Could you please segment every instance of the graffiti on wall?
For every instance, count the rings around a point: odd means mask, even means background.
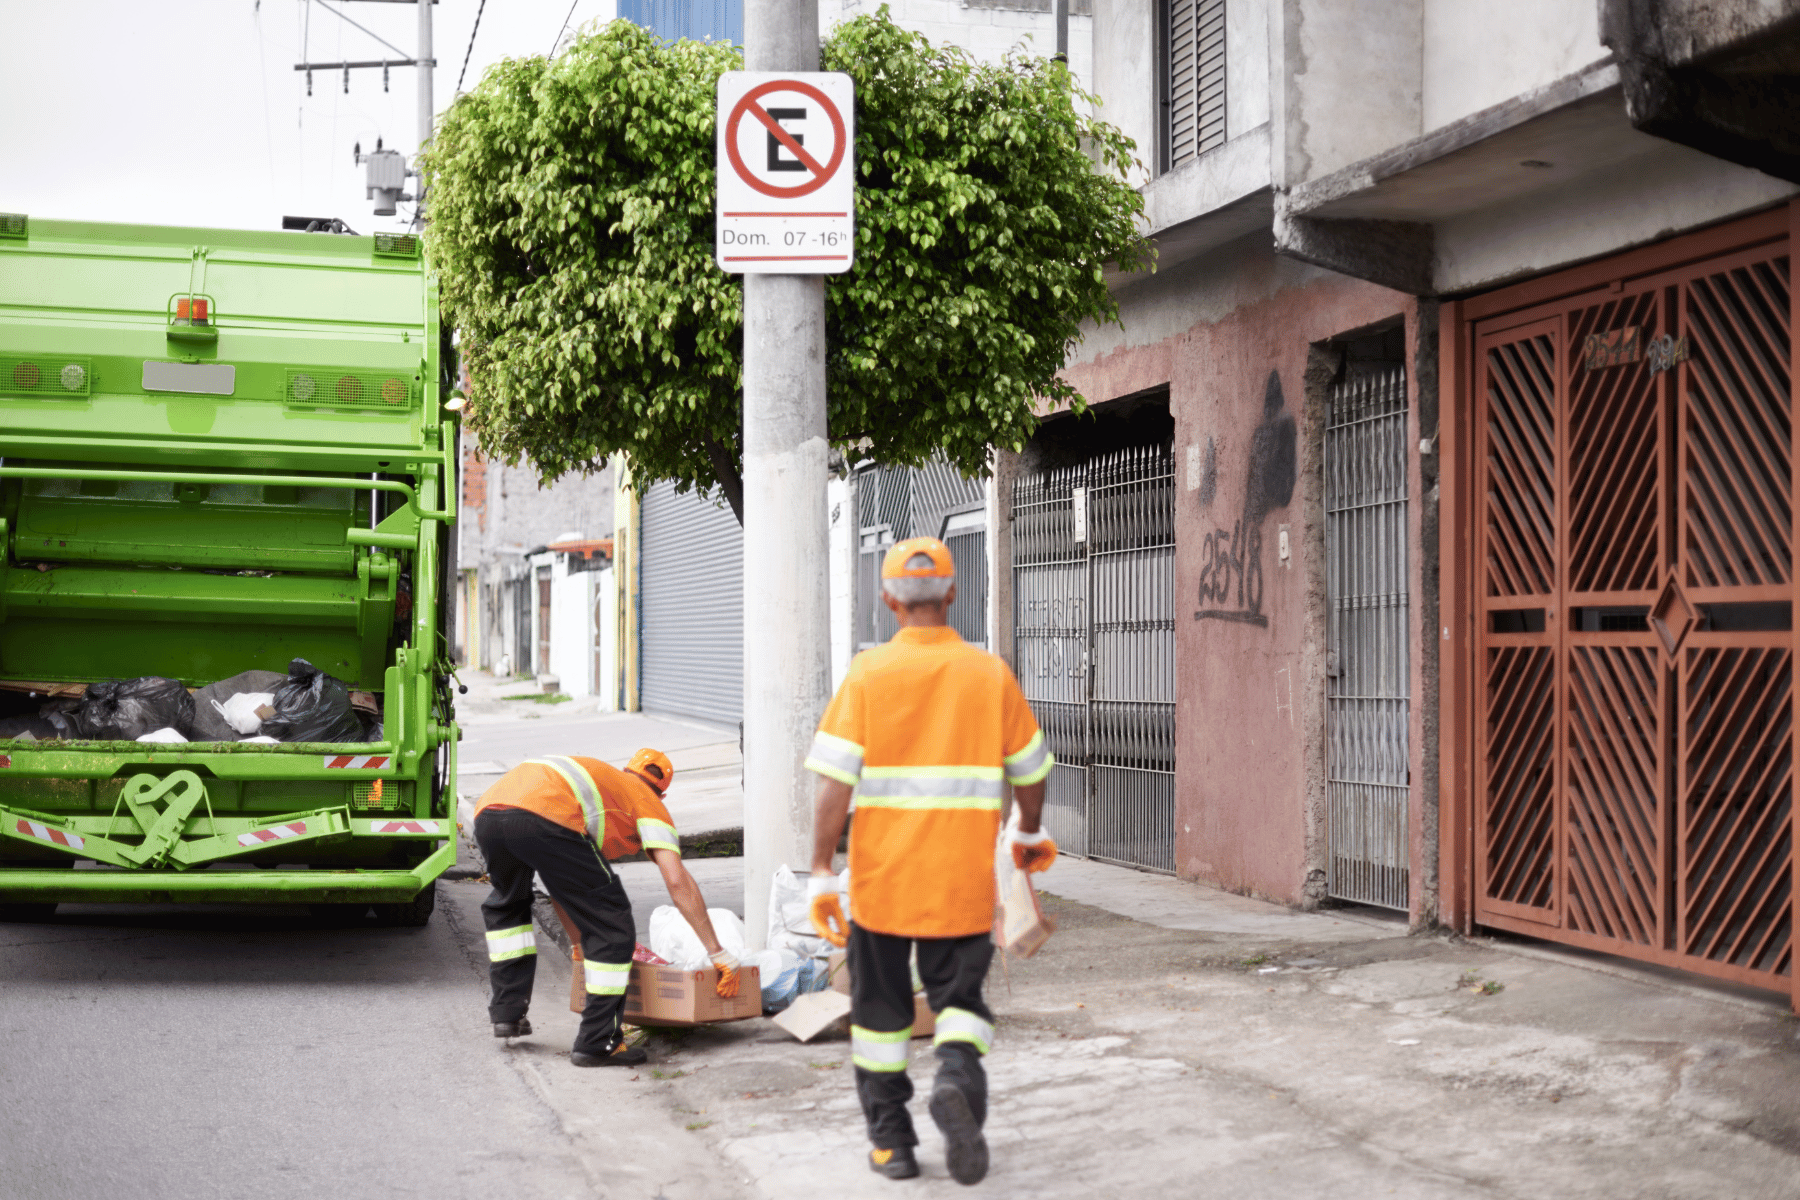
[[[1263,609],[1264,588],[1262,523],[1268,514],[1290,504],[1297,476],[1297,427],[1293,415],[1287,412],[1278,372],[1270,371],[1266,384],[1262,417],[1250,443],[1242,512],[1230,527],[1217,526],[1202,537],[1198,608],[1194,618],[1227,620],[1267,627],[1268,621]],[[1202,508],[1209,506],[1213,489],[1206,486]]]

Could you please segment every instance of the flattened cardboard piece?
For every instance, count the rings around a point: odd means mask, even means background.
[[[717,996],[718,970],[711,967],[700,970],[684,970],[633,962],[621,1021],[633,1025],[687,1026],[741,1020],[762,1015],[759,968],[746,966],[740,970],[738,995],[729,999]]]
[[[912,1038],[931,1037],[935,1032],[935,1016],[930,1007],[925,994],[921,992],[914,995],[914,1017],[912,1031]],[[835,951],[827,958],[827,968],[832,990],[846,996],[850,995],[850,976],[847,964],[847,954],[843,951]]]
[[[997,857],[999,885],[994,938],[997,945],[1021,958],[1029,958],[1039,951],[1057,929],[1055,919],[1044,914],[1028,873],[1015,868],[1009,851]]]
[[[848,1017],[851,1005],[848,995],[833,990],[801,994],[789,1007],[771,1019],[779,1026],[804,1043],[811,1040]]]

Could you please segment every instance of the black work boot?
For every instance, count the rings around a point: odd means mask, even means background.
[[[869,1153],[869,1165],[871,1170],[889,1179],[898,1180],[914,1178],[920,1173],[913,1150],[909,1145],[890,1149],[872,1149]]]
[[[572,1050],[570,1058],[572,1065],[579,1067],[627,1066],[639,1066],[647,1061],[648,1055],[641,1047],[627,1046],[622,1043],[611,1052],[604,1055]]]
[[[511,1038],[531,1035],[532,1027],[528,1019],[522,1017],[514,1021],[493,1023],[493,1031],[495,1038]]]
[[[936,1050],[942,1064],[934,1080],[929,1106],[931,1116],[947,1141],[947,1166],[953,1178],[963,1185],[973,1185],[985,1178],[989,1163],[988,1150],[982,1132],[987,1106],[986,1077],[980,1054],[974,1047],[959,1043],[946,1043]]]

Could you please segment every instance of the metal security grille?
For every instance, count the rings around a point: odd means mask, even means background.
[[[1484,923],[1768,987],[1793,973],[1793,456],[1790,267],[1785,239],[1648,274],[1475,326],[1473,358],[1476,680],[1475,918]]]
[[[934,536],[946,541],[956,568],[958,596],[950,611],[951,625],[966,642],[986,647],[987,589],[985,481],[966,479],[946,461],[937,457],[921,468],[900,468],[869,464],[856,471],[855,499],[859,523],[859,556],[856,581],[856,647],[860,650],[888,641],[898,628],[894,617],[881,601],[879,571],[886,550],[896,542],[915,536]]]
[[[1169,446],[1116,450],[1077,466],[1022,474],[1016,483],[1013,510],[1015,641],[1018,675],[1057,762],[1047,785],[1045,825],[1068,853],[1168,872],[1174,871],[1175,698],[1173,460]]]
[[[641,578],[641,703],[645,710],[688,715],[733,726],[742,719],[743,669],[743,534],[730,508],[691,492],[681,495],[667,482],[651,486],[642,503]]]
[[[1331,390],[1325,433],[1324,473],[1328,638],[1327,723],[1328,893],[1334,897],[1402,910],[1408,909],[1408,790],[1410,682],[1407,509],[1407,393],[1404,369],[1395,367],[1357,372]]]
[[[1164,0],[1166,61],[1164,76],[1165,139],[1163,169],[1167,171],[1224,144],[1226,137],[1226,0]]]

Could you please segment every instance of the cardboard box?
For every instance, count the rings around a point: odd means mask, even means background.
[[[622,1017],[623,1023],[641,1026],[687,1026],[741,1020],[760,1016],[762,1011],[759,972],[754,966],[741,969],[738,996],[727,999],[716,995],[717,969],[687,970],[633,962]]]
[[[932,1036],[935,1032],[935,1015],[930,1008],[925,994],[921,992],[914,995],[914,1017],[911,1035],[915,1038]],[[850,995],[850,975],[847,963],[847,954],[843,951],[835,951],[827,959],[832,989],[844,995]]]

